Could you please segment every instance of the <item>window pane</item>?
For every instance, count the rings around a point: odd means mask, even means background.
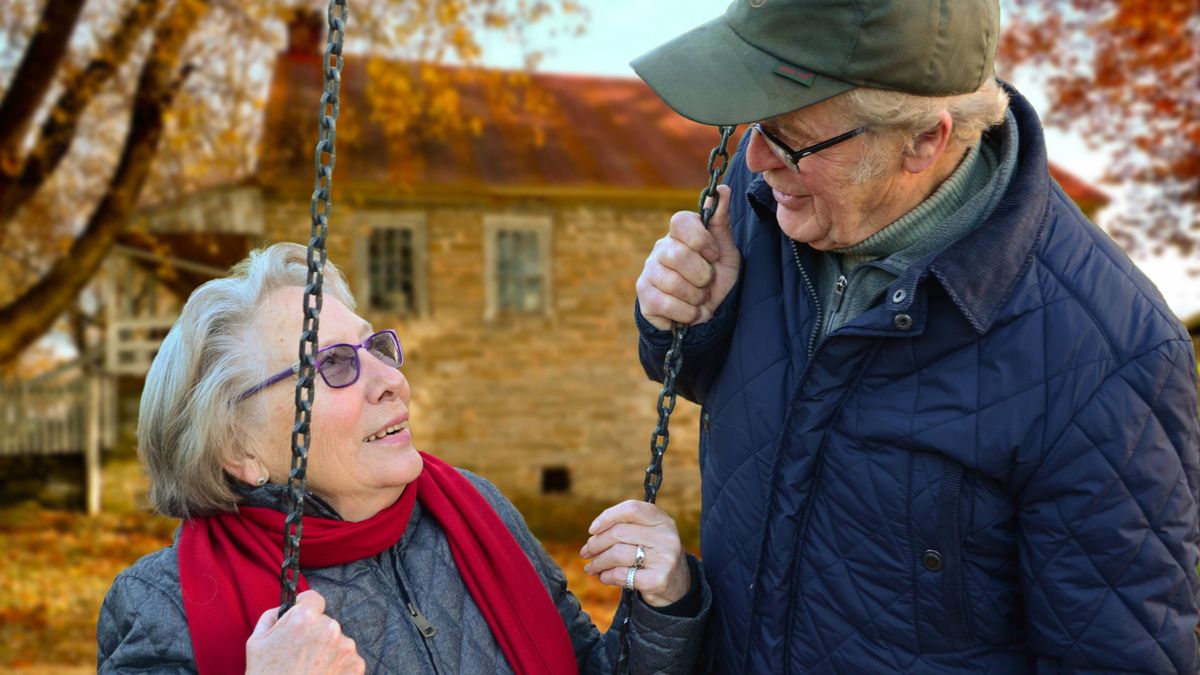
[[[543,283],[539,247],[539,232],[530,230],[499,230],[496,234],[496,276],[497,300],[500,309],[521,312],[536,312],[542,310]]]
[[[373,309],[396,311],[410,315],[417,311],[415,289],[414,241],[412,229],[406,228],[376,228],[371,231],[368,252],[368,267],[370,294],[370,304]]]

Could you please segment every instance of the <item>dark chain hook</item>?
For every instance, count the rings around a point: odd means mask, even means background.
[[[672,322],[672,343],[665,356],[663,385],[657,401],[658,420],[651,437],[651,461],[646,470],[644,482],[644,502],[655,503],[662,480],[662,464],[669,442],[669,418],[676,405],[675,381],[682,365],[682,343],[689,326]],[[712,148],[707,163],[709,178],[707,186],[701,191],[698,202],[698,210],[703,225],[707,228],[719,201],[719,194],[716,188],[729,163],[728,142],[734,130],[735,126],[720,126],[720,144]],[[633,591],[623,589],[619,609],[624,611],[624,618],[620,626],[620,650],[617,666],[617,673],[629,673],[629,625],[632,607]]]
[[[311,416],[315,392],[315,358],[318,342],[319,316],[322,304],[323,272],[327,259],[326,240],[331,203],[331,184],[336,155],[335,150],[336,123],[340,107],[339,94],[341,73],[343,65],[342,51],[347,11],[346,0],[330,0],[327,11],[328,33],[323,65],[323,91],[320,101],[319,138],[315,151],[315,184],[310,206],[311,228],[307,251],[307,272],[303,303],[303,329],[299,345],[300,366],[295,392],[295,418],[291,436],[292,452],[287,488],[289,510],[285,520],[283,561],[281,567],[281,615],[295,604],[300,570],[300,543],[303,527],[303,508],[306,491],[307,454],[311,439]]]

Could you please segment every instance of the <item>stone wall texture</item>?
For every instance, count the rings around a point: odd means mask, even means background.
[[[610,199],[495,200],[471,204],[423,203],[412,199],[367,207],[335,206],[328,243],[330,259],[341,267],[355,288],[361,288],[366,266],[355,258],[355,238],[364,236],[373,221],[390,212],[422,214],[425,223],[428,312],[416,318],[371,312],[360,292],[360,313],[377,327],[396,327],[405,350],[405,371],[413,391],[411,422],[416,447],[486,476],[510,496],[541,493],[543,470],[565,468],[571,477],[568,496],[614,502],[641,497],[660,385],[645,378],[637,358],[637,334],[632,320],[635,281],[655,240],[665,233],[671,212],[690,206],[683,202],[622,207]],[[551,305],[545,314],[486,316],[484,217],[499,214],[549,217],[551,222]],[[659,504],[678,514],[699,510],[698,407],[680,398],[671,420],[671,434]],[[308,230],[307,204],[268,203],[264,241],[306,241]]]

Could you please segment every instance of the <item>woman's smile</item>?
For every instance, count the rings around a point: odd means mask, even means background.
[[[379,443],[394,444],[411,442],[411,434],[409,430],[407,415],[404,415],[387,423],[374,432],[363,439],[363,443]]]
[[[364,442],[374,445],[401,445],[411,443],[412,437],[406,423],[402,428],[386,433],[382,436],[374,435],[363,440]]]

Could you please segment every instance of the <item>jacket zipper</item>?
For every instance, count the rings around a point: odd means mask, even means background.
[[[812,369],[813,357],[818,337],[822,329],[823,321],[823,313],[820,299],[810,276],[801,263],[797,241],[789,239],[796,265],[815,309],[814,325],[808,341],[806,352],[807,360],[800,375],[795,391],[798,394]],[[756,631],[760,625],[760,616],[752,610],[750,618],[750,632]],[[786,434],[791,422],[793,406],[789,403],[782,433]],[[777,455],[772,470],[772,485],[779,471],[780,456]],[[744,666],[748,668],[753,650],[746,650]],[[789,601],[787,623],[790,630],[791,618],[791,605]],[[754,589],[757,585],[757,578],[750,587]],[[768,509],[767,519],[771,517],[770,509]],[[762,564],[761,552],[758,565]]]
[[[801,382],[806,378],[816,344],[817,339],[823,324],[823,312],[820,301],[811,278],[801,263],[797,242],[789,239],[796,264],[807,290],[816,310],[815,325],[808,342],[806,353],[808,360]]]
[[[820,474],[823,464],[823,457],[829,436],[829,429],[825,430],[819,443],[813,462],[811,487],[801,516],[794,549],[797,554],[793,556],[790,577],[799,587],[793,590],[789,595],[785,620],[784,649],[785,653],[789,651],[795,613],[794,600],[803,590],[803,584],[800,580],[799,567],[802,557],[799,553],[805,539],[812,511],[811,502],[819,487]],[[791,240],[794,259],[817,310],[816,315],[817,322],[809,342],[808,359],[796,391],[802,387],[812,369],[815,355],[815,343],[822,326],[822,310],[815,288],[810,277],[800,261],[797,242]],[[870,360],[869,353],[856,370],[842,397],[838,402],[833,413],[834,419],[838,416],[851,391],[861,378],[864,364]],[[839,306],[848,281],[844,275],[840,275],[835,289],[837,293]],[[791,663],[785,659],[785,673],[792,673]]]
[[[425,648],[429,661],[434,673],[438,673],[437,664],[428,641],[437,633],[437,629],[417,607],[410,596],[398,568],[400,562],[398,556],[393,556],[390,566],[396,581],[397,587],[409,618],[423,638],[422,642]]]

